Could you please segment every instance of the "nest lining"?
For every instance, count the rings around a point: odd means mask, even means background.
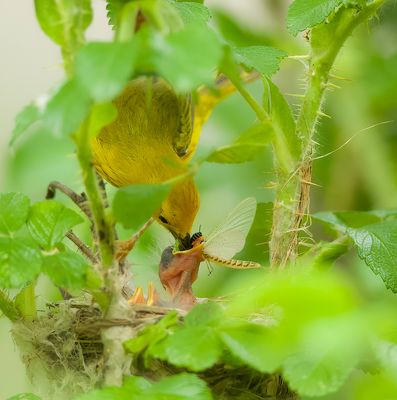
[[[46,310],[42,311],[36,320],[15,323],[13,329],[13,337],[20,351],[30,379],[44,399],[69,400],[82,393],[97,387],[103,382],[104,364],[103,346],[101,331],[106,328],[129,326],[137,332],[149,324],[155,323],[172,309],[140,305],[132,306],[135,312],[134,317],[129,319],[105,319],[99,308],[86,299],[73,299],[59,303],[48,305]],[[247,400],[270,399],[297,399],[278,375],[267,375],[246,367],[234,367],[224,364],[219,364],[199,374],[200,378],[206,381],[217,399],[236,399]],[[144,368],[138,357],[133,363],[134,373],[152,380],[182,372],[184,370],[155,359],[148,368]]]

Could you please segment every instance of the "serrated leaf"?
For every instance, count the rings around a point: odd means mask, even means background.
[[[75,80],[70,80],[65,83],[55,94],[49,101],[43,116],[43,120],[47,128],[55,135],[59,137],[73,133],[80,125],[89,112],[91,102],[89,96],[79,83]]]
[[[107,15],[109,23],[109,25],[113,26],[113,28],[117,25],[119,14],[121,11],[124,5],[128,3],[131,0],[106,0],[106,5]]]
[[[157,42],[156,70],[167,80],[168,80],[177,91],[183,92],[187,92],[202,84],[212,84],[215,76],[216,70],[222,56],[222,46],[214,32],[204,25],[193,25],[193,24],[180,31],[171,33],[161,42]]]
[[[33,205],[30,212],[27,225],[32,236],[38,244],[46,250],[50,250],[63,239],[67,232],[74,226],[83,222],[82,217],[72,210],[53,200],[47,200]]]
[[[21,193],[9,192],[11,193],[4,193],[0,194],[0,233],[9,234],[16,231],[21,228],[26,221],[28,217],[30,206],[30,201],[28,197]]]
[[[99,104],[95,104],[92,108],[91,113],[89,119],[89,133],[90,137],[95,137],[101,130],[101,129],[110,124],[117,118],[118,113],[117,109],[113,103],[101,103]]]
[[[89,26],[92,20],[91,0],[35,0],[35,9],[37,19],[44,33],[56,43],[64,47],[74,48],[82,43],[84,30]]]
[[[287,21],[287,27],[290,33],[294,35],[306,29],[310,28],[323,22],[344,0],[295,0],[290,6],[288,10]]]
[[[286,354],[279,350],[279,347],[275,347],[268,328],[257,324],[247,323],[238,324],[224,327],[219,332],[220,336],[226,347],[235,357],[251,367],[262,372],[271,373],[278,369],[281,365]]]
[[[266,46],[249,46],[247,47],[241,47],[233,49],[235,59],[239,63],[244,65],[247,69],[251,70],[255,70],[259,72],[268,77],[272,76],[272,75],[278,71],[281,60],[287,56],[287,53],[278,49]]]
[[[0,286],[4,288],[20,288],[30,281],[36,278],[40,272],[42,263],[42,256],[38,247],[30,239],[22,238],[0,238]]]
[[[206,23],[210,20],[211,16],[209,9],[204,5],[197,2],[180,2],[171,0],[171,3],[178,11],[184,23],[184,24],[201,23]]]
[[[397,294],[397,220],[387,220],[382,222],[366,226],[362,228],[356,229],[348,228],[347,233],[351,238],[357,248],[359,255],[371,269],[374,273],[380,276],[384,282],[386,287]]]
[[[121,223],[126,228],[131,228],[138,229],[159,209],[161,204],[170,192],[171,188],[168,184],[138,184],[124,187],[117,191],[113,203],[113,211],[116,221]],[[140,213],[136,213],[138,209]]]
[[[333,212],[329,211],[321,212],[313,214],[313,218],[326,224],[332,226],[338,230],[345,232],[349,228],[359,228],[379,222],[387,218],[397,218],[397,210],[372,210],[370,211],[347,211]]]
[[[90,267],[86,260],[80,255],[69,250],[59,253],[47,256],[44,258],[43,271],[57,286],[70,289],[80,289],[86,287],[86,278],[87,272]]]
[[[134,68],[134,63],[135,55],[133,42],[97,42],[95,43],[90,43],[81,49],[76,58],[76,78],[95,101],[100,102],[104,102],[112,100],[123,88],[132,75]]]
[[[264,149],[272,138],[271,134],[272,130],[266,125],[257,123],[253,126],[241,134],[232,144],[219,147],[207,156],[206,161],[208,162],[223,163],[242,163],[254,160],[258,155],[262,154]]]
[[[214,329],[204,326],[183,326],[176,330],[173,334],[166,338],[163,347],[166,354],[157,354],[152,350],[150,355],[164,359],[170,363],[178,367],[183,367],[193,371],[201,371],[211,367],[218,361],[222,353],[223,347]]]
[[[186,327],[209,326],[214,326],[218,325],[221,321],[223,314],[223,308],[218,304],[210,301],[205,303],[196,305],[186,316],[184,319],[184,323]]]

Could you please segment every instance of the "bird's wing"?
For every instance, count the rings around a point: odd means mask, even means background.
[[[212,233],[207,238],[204,245],[204,252],[211,256],[229,259],[233,257],[237,253],[243,249],[247,235],[250,229],[254,219],[256,211],[256,198],[250,197],[239,203],[230,213],[222,224],[218,225]]]
[[[209,88],[205,86],[202,87],[197,90],[197,99],[194,108],[194,122],[192,132],[185,153],[181,158],[187,160],[191,159],[195,152],[198,144],[203,125],[207,120],[216,106],[227,97],[236,91],[236,88],[230,80],[224,75],[219,75],[215,83],[215,88]],[[256,80],[260,76],[257,72],[245,73],[240,74],[242,82],[247,83]]]
[[[178,97],[179,120],[178,131],[174,137],[173,146],[175,151],[179,157],[183,158],[186,154],[192,140],[194,119],[194,108],[191,94],[188,95],[179,95]]]

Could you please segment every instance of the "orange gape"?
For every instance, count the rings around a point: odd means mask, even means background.
[[[160,263],[159,276],[163,286],[170,296],[174,306],[187,309],[194,305],[196,301],[196,299],[192,291],[192,285],[197,278],[200,263],[203,259],[201,246],[193,248],[187,251],[173,253],[173,247],[169,246],[163,251]]]

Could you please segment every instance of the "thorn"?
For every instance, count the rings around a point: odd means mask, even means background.
[[[322,188],[322,186],[313,182],[304,180],[305,179],[300,179],[300,182],[306,184],[313,186]]]
[[[285,93],[285,95],[293,97],[303,98],[306,97],[302,94],[301,94]]]
[[[331,82],[327,82],[325,85],[326,88],[328,88],[341,89],[341,87]]]
[[[292,56],[288,56],[287,58],[291,59],[295,59],[299,60],[304,59],[308,59],[311,57],[308,55],[296,55]]]
[[[343,77],[337,75],[331,74],[328,75],[333,79],[345,81],[352,81],[352,79]]]
[[[321,116],[331,119],[333,118],[329,115],[325,113],[320,110],[316,113],[320,116]]]

